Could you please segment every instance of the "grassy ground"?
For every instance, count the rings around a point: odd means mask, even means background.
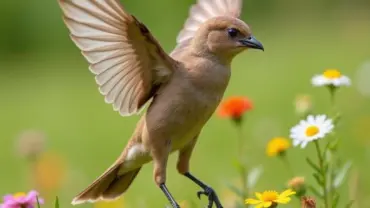
[[[244,127],[248,149],[245,156],[252,165],[263,165],[265,171],[257,185],[257,190],[274,189],[281,190],[290,176],[279,159],[265,157],[265,143],[273,136],[288,136],[290,127],[299,120],[294,112],[293,101],[297,94],[305,93],[313,96],[316,112],[325,113],[329,108],[329,98],[326,90],[311,87],[309,78],[327,68],[337,67],[354,81],[353,87],[340,90],[338,97],[338,105],[344,115],[344,122],[338,129],[341,141],[341,156],[353,160],[357,169],[361,172],[364,193],[370,193],[370,181],[365,177],[368,172],[369,153],[370,100],[358,91],[358,69],[366,61],[370,61],[370,33],[369,22],[352,19],[332,21],[328,19],[305,19],[289,20],[290,26],[278,27],[288,19],[284,18],[253,26],[256,35],[264,44],[266,52],[249,51],[241,55],[234,61],[232,79],[226,95],[246,95],[254,101],[255,109],[247,115]],[[46,133],[48,150],[57,152],[66,158],[68,168],[68,180],[61,190],[56,193],[61,197],[62,207],[69,207],[70,199],[109,166],[123,148],[139,117],[122,118],[103,102],[85,62],[77,50],[72,47],[68,53],[59,53],[58,48],[45,52],[12,56],[1,62],[0,91],[1,100],[0,117],[1,130],[0,134],[2,151],[0,155],[0,162],[3,166],[0,179],[0,193],[16,192],[27,188],[27,164],[14,153],[14,140],[21,131],[28,129],[38,129]],[[232,164],[237,154],[236,132],[230,121],[214,116],[205,127],[192,159],[192,172],[216,188],[222,196],[225,191],[225,183],[235,181],[237,176]],[[128,207],[140,207],[143,201],[150,207],[162,207],[168,202],[152,181],[152,164],[145,166],[126,195]],[[178,200],[196,200],[197,187],[186,179],[178,175],[175,169],[176,156],[172,155],[168,167],[168,186]],[[310,184],[312,182],[311,171],[304,161],[305,156],[314,157],[312,146],[304,150],[293,149],[289,154],[293,169],[297,175],[305,175]],[[153,27],[153,31],[160,40],[165,43],[165,48],[169,51],[173,44],[166,39],[159,27]],[[340,193],[347,199],[348,187],[344,186]],[[289,207],[297,207],[296,201]],[[69,37],[64,33],[63,41]]]

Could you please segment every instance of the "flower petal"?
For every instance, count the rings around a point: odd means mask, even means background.
[[[279,198],[276,200],[274,201],[281,204],[288,204],[286,203],[290,202],[291,198],[289,197],[285,197],[283,198]]]
[[[263,208],[263,203],[261,203],[257,205],[256,204],[255,208]]]
[[[249,198],[245,200],[245,203],[248,204],[252,204],[253,205],[261,203],[261,201],[256,199]]]
[[[301,143],[301,147],[302,149],[306,147],[308,143],[307,141],[304,141]]]
[[[272,204],[272,202],[270,201],[266,201],[268,202],[263,202],[263,207],[267,208],[271,206]]]
[[[302,142],[300,140],[296,139],[293,141],[293,146],[297,146]]]
[[[4,203],[5,202],[10,200],[14,200],[14,197],[12,195],[8,194],[9,195],[5,195],[3,198]]]
[[[258,192],[255,193],[255,194],[257,198],[258,199],[262,201],[262,194]]]
[[[279,195],[279,199],[281,196],[282,198],[290,196],[296,194],[296,192],[291,189],[287,189],[287,190],[283,192]]]
[[[25,198],[23,203],[31,204],[35,204],[37,202],[37,198],[36,197],[38,196],[38,192],[33,190],[34,191],[30,191]]]

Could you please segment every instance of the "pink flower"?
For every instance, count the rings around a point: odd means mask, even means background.
[[[34,208],[37,203],[37,200],[38,192],[34,191],[30,191],[27,195],[25,193],[21,192],[17,193],[13,195],[5,195],[3,198],[4,203],[2,204],[0,204],[0,208]],[[43,199],[39,198],[39,203],[42,204],[43,204]]]

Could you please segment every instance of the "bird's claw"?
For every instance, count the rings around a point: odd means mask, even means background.
[[[204,195],[208,197],[208,201],[209,201],[207,208],[212,208],[214,203],[216,206],[216,208],[223,208],[218,197],[216,193],[212,188],[208,187],[207,187],[202,191],[198,191],[197,194],[198,198],[201,199],[201,195]]]

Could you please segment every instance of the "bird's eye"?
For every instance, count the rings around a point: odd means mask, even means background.
[[[227,31],[229,35],[229,36],[233,38],[237,36],[239,32],[239,30],[235,28],[229,28]]]

